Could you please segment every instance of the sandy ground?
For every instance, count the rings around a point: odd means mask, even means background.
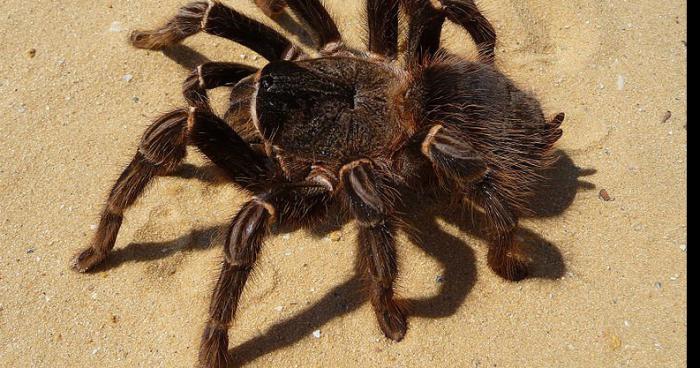
[[[267,243],[255,277],[246,290],[239,317],[231,331],[231,352],[240,365],[265,367],[684,367],[686,348],[686,6],[684,1],[482,0],[478,3],[499,30],[498,65],[518,82],[538,95],[548,115],[565,110],[564,136],[559,145],[561,159],[534,205],[538,216],[522,220],[521,240],[533,249],[534,277],[517,284],[504,282],[486,268],[486,245],[468,221],[430,204],[410,219],[426,235],[421,243],[401,237],[402,275],[400,293],[413,304],[409,333],[401,344],[385,340],[377,327],[370,306],[363,301],[352,268],[355,252],[353,224],[340,225],[333,236],[298,231],[273,237]],[[184,2],[179,0],[30,1],[6,0],[0,6],[3,65],[0,69],[0,367],[192,367],[222,246],[215,234],[247,198],[232,187],[172,176],[161,180],[128,214],[111,261],[98,272],[80,276],[67,268],[72,254],[88,243],[106,192],[132,154],[149,119],[182,102],[179,91],[188,66],[207,58],[263,65],[251,52],[221,39],[201,34],[184,42],[202,55],[181,48],[166,55],[132,49],[125,42],[129,29],[156,25]],[[361,46],[361,1],[326,1],[351,45]],[[450,25],[445,36],[452,50],[469,52],[462,30]],[[201,157],[193,153],[184,174],[200,176]],[[246,0],[227,0],[245,13],[260,15]],[[603,201],[598,195],[603,188],[613,200]]]

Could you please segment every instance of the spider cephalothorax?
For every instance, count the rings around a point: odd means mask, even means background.
[[[390,155],[400,141],[407,137],[406,128],[391,110],[390,98],[399,80],[393,69],[387,65],[353,57],[329,57],[295,62],[283,61],[273,62],[262,69],[257,76],[257,89],[253,99],[254,111],[250,111],[256,126],[268,142],[297,157],[317,162],[350,162],[355,159],[371,156]]]
[[[131,43],[138,48],[161,49],[202,31],[241,43],[271,61],[261,70],[234,63],[211,62],[197,67],[182,85],[187,107],[163,115],[146,130],[137,152],[112,189],[91,246],[74,258],[73,268],[83,273],[104,260],[114,245],[125,212],[156,177],[173,172],[184,160],[187,145],[192,145],[226,173],[232,183],[256,195],[235,215],[226,235],[223,266],[210,306],[210,317],[203,334],[199,359],[202,366],[224,366],[227,360],[228,332],[243,288],[271,226],[289,224],[304,225],[325,215],[330,205],[336,202],[358,221],[359,271],[366,275],[370,299],[382,330],[391,340],[402,340],[407,328],[406,314],[394,297],[393,287],[397,272],[395,237],[401,219],[395,207],[403,193],[420,189],[423,183],[437,181],[449,194],[469,202],[483,211],[493,231],[487,262],[498,275],[513,281],[526,277],[526,264],[514,241],[517,219],[540,176],[538,171],[552,164],[551,147],[560,138],[563,113],[547,122],[536,99],[519,89],[492,65],[496,34],[471,0],[367,0],[368,30],[368,52],[351,51],[344,47],[339,31],[319,0],[255,0],[268,15],[276,15],[288,7],[318,35],[317,55],[307,55],[277,32],[216,1],[198,1],[185,6],[160,30],[133,33]],[[477,61],[451,55],[440,48],[441,28],[446,19],[463,26],[476,42],[480,52]],[[210,107],[207,89],[232,86],[230,106],[223,120]],[[404,8],[408,22],[406,52],[398,55],[399,11]]]

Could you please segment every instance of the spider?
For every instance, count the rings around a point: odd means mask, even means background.
[[[270,61],[262,70],[236,63],[210,62],[198,66],[183,83],[183,94],[188,106],[164,114],[148,127],[133,158],[111,189],[92,243],[72,260],[72,268],[83,273],[105,260],[114,245],[125,212],[155,178],[173,172],[184,160],[188,144],[195,147],[224,172],[233,184],[254,195],[236,214],[226,232],[222,268],[213,294],[199,352],[199,364],[206,367],[224,367],[228,361],[228,334],[242,291],[272,226],[293,224],[303,226],[325,217],[332,203],[357,221],[360,269],[366,278],[371,303],[381,330],[390,340],[401,341],[407,330],[407,313],[393,293],[397,272],[396,235],[402,221],[398,209],[402,192],[437,186],[485,214],[491,233],[487,258],[490,268],[506,280],[518,281],[527,276],[527,261],[514,240],[514,231],[543,169],[554,163],[553,145],[561,136],[562,113],[547,121],[536,98],[521,90],[494,66],[495,31],[471,0],[367,0],[367,52],[346,48],[336,25],[319,0],[255,0],[264,13],[273,16],[289,8],[314,31],[317,43],[312,56],[272,29],[217,1],[197,1],[184,6],[160,29],[133,32],[129,39],[136,48],[156,50],[166,48],[202,31],[240,43]],[[480,49],[475,61],[449,53],[439,46],[442,26],[448,20],[465,28]],[[224,86],[232,87],[229,108],[224,118],[218,117],[210,106],[207,90]],[[403,9],[408,20],[405,50],[399,50],[399,12]]]

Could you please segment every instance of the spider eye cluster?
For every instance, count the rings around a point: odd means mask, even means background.
[[[260,81],[260,87],[265,91],[269,91],[272,87],[274,83],[273,77],[269,76],[263,76]]]

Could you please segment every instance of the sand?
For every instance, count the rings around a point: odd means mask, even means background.
[[[502,281],[485,265],[486,245],[469,221],[429,203],[410,219],[427,235],[419,243],[402,236],[400,294],[414,305],[409,332],[401,344],[385,340],[377,327],[370,306],[362,300],[352,269],[355,251],[353,223],[340,226],[332,236],[301,231],[277,235],[268,240],[254,279],[247,288],[231,336],[231,352],[238,364],[260,367],[686,367],[686,208],[686,5],[684,1],[480,0],[479,5],[498,29],[498,67],[541,99],[547,115],[567,112],[558,165],[550,174],[550,186],[535,201],[537,216],[522,220],[521,240],[533,249],[533,278],[516,284]],[[40,1],[5,0],[0,7],[1,21],[0,117],[0,367],[190,367],[195,364],[198,341],[222,248],[215,235],[247,197],[231,186],[178,177],[163,178],[128,214],[112,258],[99,272],[78,275],[67,268],[72,254],[88,243],[108,189],[130,157],[150,119],[182,102],[179,89],[188,69],[159,52],[133,50],[125,42],[129,29],[156,25],[184,2],[180,0]],[[200,34],[184,43],[202,55],[177,49],[172,57],[189,66],[207,58],[263,65],[252,52],[221,39]],[[361,1],[326,0],[349,44],[361,47]],[[470,53],[461,30],[451,25],[444,35],[452,51]],[[186,173],[201,176],[202,157],[192,153]],[[227,0],[247,14],[260,15],[247,0]],[[216,92],[222,107],[226,92]],[[611,200],[600,199],[604,188]]]

